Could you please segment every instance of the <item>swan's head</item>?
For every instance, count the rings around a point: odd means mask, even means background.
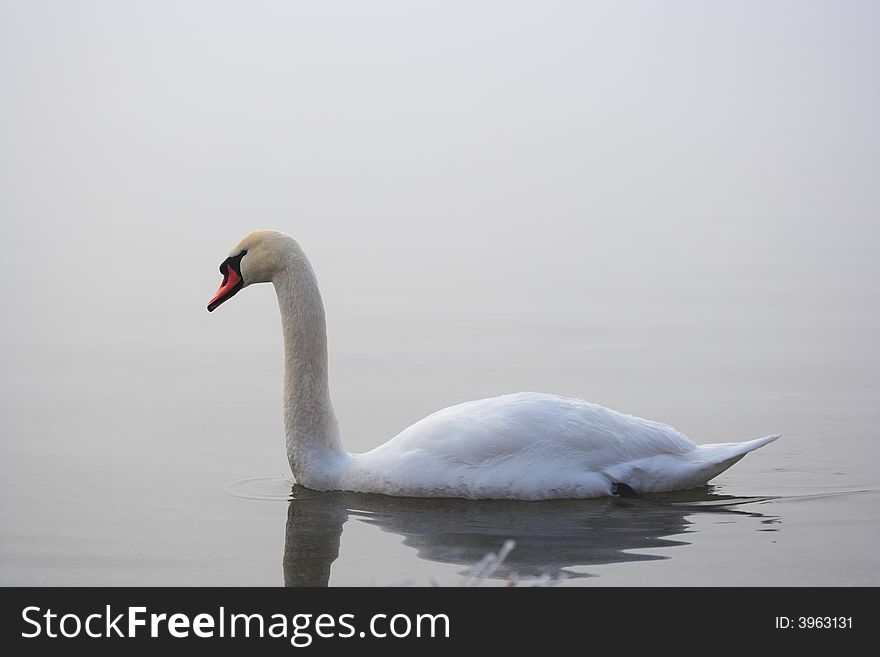
[[[276,274],[282,269],[285,256],[296,243],[294,239],[285,233],[273,230],[257,230],[246,236],[231,250],[229,256],[221,264],[219,269],[224,278],[220,287],[206,308],[210,312],[244,288],[253,283],[271,282]]]

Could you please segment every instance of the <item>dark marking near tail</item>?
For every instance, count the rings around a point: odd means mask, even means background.
[[[638,493],[628,485],[621,483],[612,483],[612,490],[611,488],[612,495],[618,496],[623,498],[638,499],[639,497]]]

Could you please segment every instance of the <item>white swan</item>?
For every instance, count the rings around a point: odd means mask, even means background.
[[[623,414],[577,399],[537,393],[520,393],[469,402],[443,409],[413,424],[386,443],[364,454],[349,454],[343,449],[329,393],[325,314],[315,275],[297,241],[279,231],[257,230],[243,239],[220,266],[224,282],[207,307],[210,312],[250,283],[273,282],[281,309],[285,366],[284,415],[288,461],[298,484],[317,490],[343,490],[400,496],[521,499],[582,498],[684,489],[703,485],[751,451],[780,437],[776,435],[741,443],[698,445],[669,426]]]

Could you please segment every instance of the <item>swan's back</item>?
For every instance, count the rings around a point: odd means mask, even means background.
[[[596,457],[603,453],[611,460],[650,456],[661,452],[684,453],[694,449],[695,443],[668,425],[628,415],[578,399],[540,393],[524,392],[467,402],[440,410],[413,424],[383,446],[387,448],[398,442],[402,449],[422,448],[440,456],[452,456],[469,465],[477,465],[498,454],[538,447],[558,451],[573,450],[581,455],[588,453]]]
[[[518,393],[459,404],[436,412],[407,428],[392,440],[366,454],[357,455],[344,487],[396,495],[534,499],[569,497],[592,497],[610,494],[612,481],[620,481],[621,466],[661,457],[681,458],[695,451],[696,444],[669,426],[617,412],[582,400],[538,393]]]

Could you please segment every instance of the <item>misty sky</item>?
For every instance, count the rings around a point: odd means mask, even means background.
[[[592,243],[591,229],[618,227],[630,238],[637,229],[653,238],[671,236],[680,226],[706,225],[671,239],[692,248],[711,235],[742,239],[732,222],[764,224],[771,247],[859,249],[867,230],[876,238],[880,97],[880,5],[874,2],[700,2],[0,2],[0,199],[5,226],[73,221],[82,229],[66,238],[88,241],[93,231],[150,224],[163,238],[131,232],[152,243],[188,239],[195,225],[223,245],[237,241],[241,227],[285,223],[306,239],[345,224],[339,248],[360,250],[365,241],[406,241],[415,250],[532,244],[534,234],[580,223],[577,235]],[[812,242],[811,226],[834,219],[837,235]],[[773,232],[776,220],[803,228],[782,238]],[[44,232],[34,225],[24,230],[29,238]]]

